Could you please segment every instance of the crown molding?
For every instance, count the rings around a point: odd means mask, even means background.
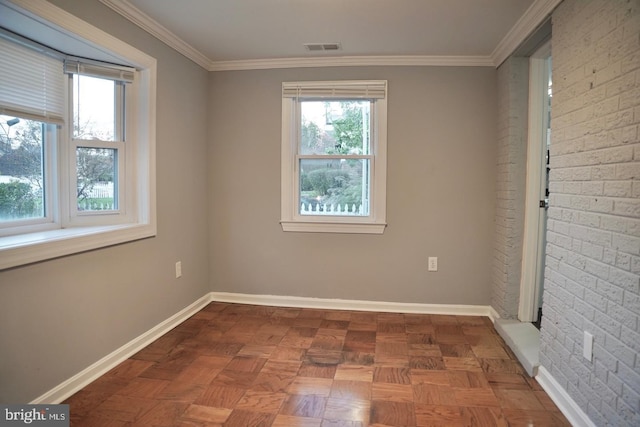
[[[209,71],[222,71],[268,69],[322,67],[363,66],[450,66],[497,67],[545,20],[562,0],[536,0],[516,23],[496,47],[490,56],[437,56],[415,55],[358,56],[262,59],[246,60],[213,61],[126,0],[98,0],[102,3],[194,62]]]
[[[535,31],[562,1],[563,0],[536,0],[521,17],[495,48],[491,55],[491,58],[495,67],[500,66],[520,45],[524,41]]]
[[[99,0],[99,1],[136,25],[149,33],[175,50],[188,58],[205,69],[209,69],[211,63],[210,59],[170,31],[129,2],[125,0]]]
[[[396,56],[391,55],[387,56],[353,56],[331,57],[289,58],[225,61],[215,61],[211,63],[209,71],[220,71],[243,70],[288,68],[323,67],[364,66],[471,66],[494,67],[493,60],[487,56],[420,56],[416,55]]]

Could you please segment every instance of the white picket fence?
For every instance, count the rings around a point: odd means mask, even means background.
[[[362,204],[358,205],[354,204],[350,206],[347,204],[342,205],[338,204],[337,205],[331,204],[319,204],[314,205],[310,203],[309,204],[301,203],[300,215],[323,215],[364,216],[368,214],[364,213],[364,208]]]

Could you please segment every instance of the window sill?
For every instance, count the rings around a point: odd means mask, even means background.
[[[281,221],[281,225],[284,232],[301,232],[324,233],[340,233],[363,234],[383,234],[386,227],[386,223],[333,223],[313,222],[291,221]]]
[[[78,227],[31,233],[13,236],[0,237],[0,270],[1,270],[100,248],[141,239],[156,236],[155,224],[131,224],[108,226]]]

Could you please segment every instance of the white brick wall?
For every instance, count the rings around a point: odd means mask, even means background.
[[[640,0],[565,0],[553,14],[553,81],[550,198],[543,320],[541,336],[541,363],[598,426],[640,426],[640,45]],[[593,362],[582,358],[583,331],[590,331],[595,338]]]
[[[502,318],[516,318],[518,311],[524,219],[524,192],[526,176],[526,147],[527,137],[526,133],[528,94],[528,60],[524,58],[511,57],[498,69],[499,105],[498,122],[497,191],[492,289],[492,305]]]

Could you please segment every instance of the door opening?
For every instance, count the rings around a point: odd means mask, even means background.
[[[547,217],[549,194],[548,181],[549,167],[550,117],[552,80],[551,69],[551,43],[547,42],[530,57],[529,108],[525,216],[522,268],[520,287],[520,297],[518,319],[524,322],[531,322],[539,329],[542,317]]]

